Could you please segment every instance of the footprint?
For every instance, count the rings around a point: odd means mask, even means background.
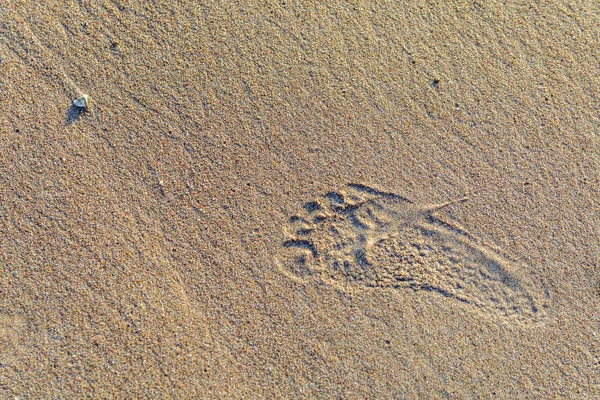
[[[503,254],[501,250],[484,243],[453,222],[444,220],[438,213],[444,208],[467,200],[466,198],[435,205],[419,205],[398,194],[380,190],[361,184],[350,184],[342,191],[328,193],[315,201],[305,204],[301,213],[292,217],[286,227],[288,239],[283,244],[282,258],[277,261],[281,270],[288,278],[305,282],[318,280],[342,289],[357,285],[366,287],[435,292],[449,300],[468,305],[473,309],[523,323],[537,323],[547,317],[547,298],[526,274],[527,267]]]

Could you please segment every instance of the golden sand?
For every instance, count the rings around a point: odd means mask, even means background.
[[[0,6],[0,398],[23,398],[591,398],[600,397],[600,140],[599,15],[596,3],[554,2],[295,2],[94,1],[9,1]],[[71,105],[84,92],[94,100],[87,113]],[[465,197],[470,200],[431,211],[425,207]]]

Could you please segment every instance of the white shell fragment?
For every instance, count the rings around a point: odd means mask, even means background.
[[[91,104],[91,100],[89,96],[87,94],[83,94],[83,95],[73,101],[73,105],[80,108],[85,108],[83,109],[88,110]]]

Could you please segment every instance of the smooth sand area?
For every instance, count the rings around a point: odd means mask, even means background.
[[[590,399],[600,397],[600,12],[595,2],[409,1],[302,2],[296,1],[142,1],[9,0],[0,2],[0,398],[247,398]],[[73,107],[70,102],[86,92],[94,102],[88,113]]]

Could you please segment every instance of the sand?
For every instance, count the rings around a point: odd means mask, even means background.
[[[600,142],[599,13],[595,2],[330,2],[296,2],[90,1],[10,1],[0,7],[0,398],[457,398],[594,398],[600,396]],[[71,101],[86,92],[95,102],[86,114],[71,106]],[[465,197],[469,199],[436,209],[434,205]]]

